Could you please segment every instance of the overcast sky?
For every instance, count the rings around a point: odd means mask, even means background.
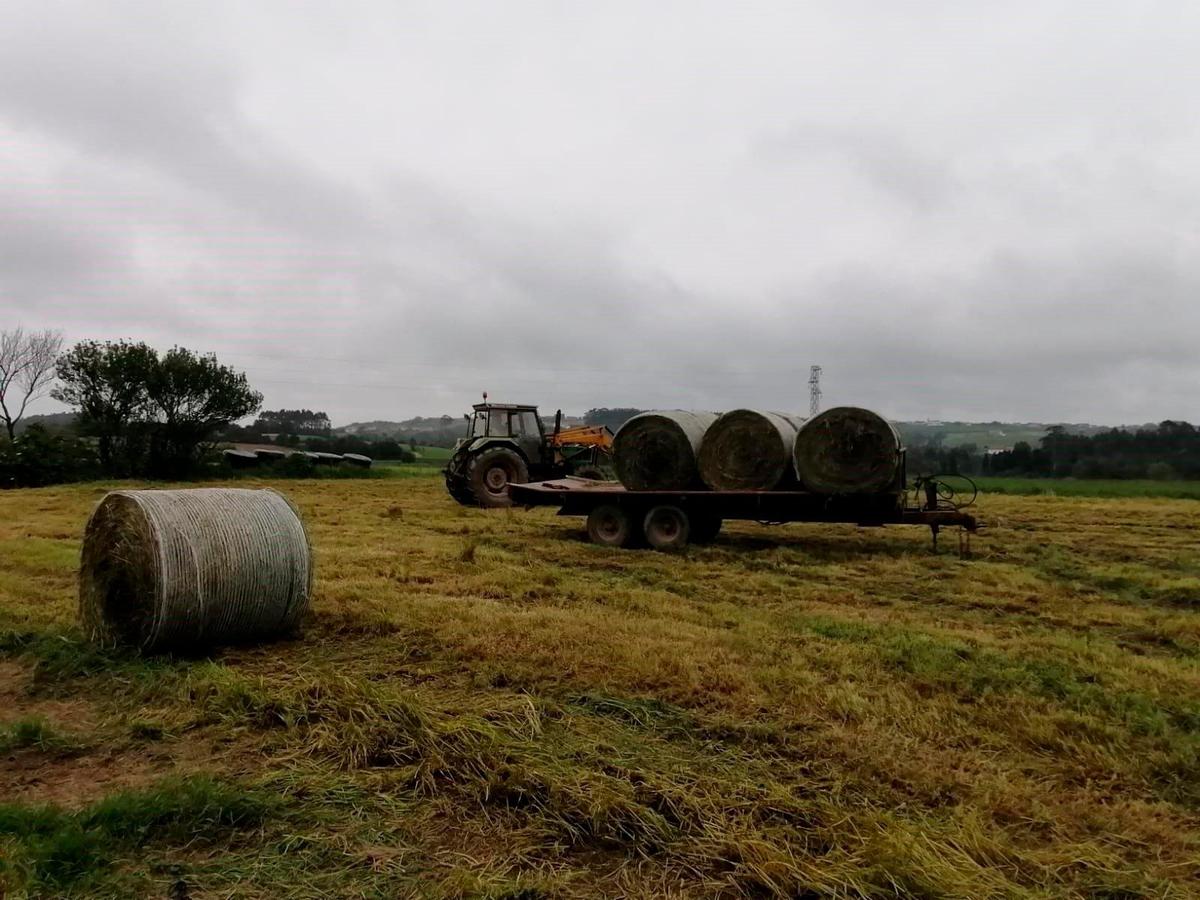
[[[322,3],[0,2],[0,327],[62,328],[68,340],[124,337],[212,352],[247,372],[269,406],[325,408],[336,422],[464,412],[485,388],[494,398],[580,412],[592,406],[806,409],[809,365],[824,365],[825,404],[864,404],[897,418],[1121,422],[1200,417],[1200,2],[788,2]]]

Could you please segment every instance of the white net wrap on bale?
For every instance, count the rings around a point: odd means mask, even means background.
[[[798,429],[805,422],[802,417],[785,413],[742,409],[738,409],[723,413],[705,433],[698,456],[698,467],[704,483],[713,490],[776,490],[794,486],[793,447]]]
[[[297,512],[285,498],[271,490],[208,488],[185,490],[116,491],[105,496],[89,519],[85,532],[80,571],[80,619],[85,630],[97,643],[131,645],[143,651],[188,650],[275,637],[295,630],[308,606],[312,583],[311,553],[306,533]]]
[[[697,466],[697,456],[705,433],[717,418],[716,413],[678,410],[656,410],[639,414],[626,421],[617,432],[613,444],[613,466],[621,483],[630,490],[679,490],[702,486]]]

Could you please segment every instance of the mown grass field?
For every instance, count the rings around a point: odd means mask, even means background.
[[[984,493],[993,493],[1025,495],[1112,497],[1152,497],[1200,499],[1200,481],[1131,479],[1126,480],[1110,479],[1066,479],[991,477],[978,477],[974,479]]]
[[[416,451],[418,458],[416,462],[406,463],[399,460],[375,460],[375,465],[389,469],[418,466],[423,467],[436,466],[440,468],[445,466],[446,461],[453,455],[453,450],[449,448],[417,445]]]
[[[978,512],[992,527],[974,541],[975,559],[931,555],[926,531],[733,524],[714,545],[674,557],[584,544],[579,521],[541,511],[470,511],[450,502],[435,471],[423,477],[278,483],[307,519],[318,564],[314,613],[303,638],[195,659],[141,660],[84,646],[74,624],[78,537],[103,485],[0,492],[0,878],[11,896],[364,897],[1192,897],[1200,890],[1200,507],[1192,500],[984,496]]]

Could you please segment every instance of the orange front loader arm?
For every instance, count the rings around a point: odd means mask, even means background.
[[[613,432],[606,426],[575,426],[575,427],[559,430],[549,436],[549,440],[552,447],[573,446],[577,447],[588,446],[598,447],[604,450],[611,450],[613,442]]]

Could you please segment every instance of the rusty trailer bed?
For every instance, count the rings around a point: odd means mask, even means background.
[[[905,493],[866,495],[825,495],[800,491],[629,491],[619,483],[593,481],[575,476],[561,479],[510,485],[509,489],[514,505],[527,507],[544,506],[558,507],[560,516],[589,516],[601,508],[622,510],[635,521],[655,508],[676,508],[694,520],[745,520],[773,524],[792,522],[848,523],[866,527],[893,525],[923,525],[931,528],[936,546],[937,533],[941,527],[958,527],[972,534],[980,526],[972,515],[956,509],[914,507],[906,504]]]

